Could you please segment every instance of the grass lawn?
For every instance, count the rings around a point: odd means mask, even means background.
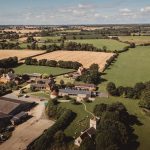
[[[89,39],[83,40],[85,39],[81,40],[71,40],[71,41],[79,43],[87,43],[92,44],[96,47],[99,48],[103,48],[103,46],[106,46],[107,48],[107,50],[111,50],[112,51],[117,50],[121,50],[125,47],[129,45],[128,44],[122,43],[115,40],[109,39]]]
[[[49,99],[50,97],[49,93],[44,91],[39,91],[41,92],[35,92],[30,94],[39,98],[42,98]]]
[[[150,80],[150,46],[142,47],[140,46],[134,49],[131,49],[128,51],[124,53],[121,53],[117,59],[117,60],[110,68],[105,71],[106,75],[103,76],[103,78],[109,81],[111,81],[117,84],[118,85],[129,86],[133,86],[135,83],[140,82],[145,82]],[[103,84],[102,84],[99,86],[103,88]],[[104,85],[106,83],[105,81]]]
[[[60,81],[63,80],[65,84],[69,82],[73,84],[74,84],[75,80],[74,79],[66,78],[62,75],[58,76],[57,76],[55,80],[57,84],[60,84]]]
[[[59,46],[61,44],[59,43],[38,43],[38,45],[39,47],[43,45],[47,45],[46,46],[55,44]]]
[[[74,71],[73,69],[66,69],[55,67],[42,66],[38,66],[26,65],[24,64],[19,66],[15,68],[14,69],[16,74],[32,73],[38,73],[45,74],[45,73],[49,75],[50,74],[54,75],[58,75]]]
[[[27,45],[29,44],[26,43],[21,43],[19,44],[20,48],[25,49],[27,49]]]
[[[98,104],[103,103],[110,104],[116,102],[122,102],[126,107],[129,113],[136,116],[138,120],[142,125],[135,124],[133,127],[134,128],[134,132],[138,137],[137,141],[141,142],[140,143],[140,147],[139,145],[138,150],[149,150],[150,146],[149,138],[150,132],[149,127],[150,129],[150,118],[144,114],[140,108],[138,106],[138,100],[133,100],[121,98],[111,97],[109,98],[98,98],[92,103],[85,103],[87,107],[87,109],[91,111],[92,112],[95,105]],[[74,137],[76,132],[78,136],[82,130],[83,131],[89,124],[89,120],[87,117],[87,116],[91,116],[86,112],[85,111],[83,105],[74,105],[70,103],[61,103],[60,105],[63,107],[70,109],[77,113],[77,117],[76,118],[65,131],[66,134]],[[82,125],[79,125],[80,120],[82,123]]]
[[[121,36],[118,38],[122,41],[135,42],[133,43],[137,44],[150,43],[150,36]]]
[[[76,118],[73,121],[67,128],[65,131],[65,133],[69,136],[76,137],[80,135],[81,131],[85,130],[89,125],[89,118],[86,116],[90,116],[90,113],[89,115],[86,111],[85,113],[84,106],[82,104],[78,105],[73,105],[73,104],[69,102],[67,103],[60,103],[59,105],[66,108],[71,110],[77,114]]]

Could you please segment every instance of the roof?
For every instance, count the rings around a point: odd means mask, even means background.
[[[97,86],[93,84],[76,84],[75,87],[79,87],[77,86],[82,87],[90,87],[95,88]]]
[[[85,131],[90,135],[94,135],[96,133],[96,129],[93,127],[89,128]]]
[[[32,84],[30,85],[36,88],[46,88],[46,85],[44,84]]]
[[[12,120],[15,120],[23,117],[27,115],[29,115],[25,112],[23,111],[13,117]]]
[[[10,116],[1,112],[0,113],[0,119],[6,118],[10,117]]]
[[[59,89],[59,92],[64,93],[66,93],[74,95],[83,94],[87,95],[91,95],[93,93],[90,91],[82,90],[72,89],[66,88],[68,89]]]
[[[87,132],[84,132],[84,133],[80,135],[80,137],[82,140],[86,138],[86,137],[90,137],[89,136]]]
[[[13,114],[14,116],[16,110],[16,113],[20,113],[18,111],[25,109],[25,108],[30,106],[32,103],[27,102],[14,99],[7,98],[3,97],[0,97],[0,113],[3,114],[1,113],[9,115]],[[19,108],[21,109],[18,109]]]
[[[41,77],[42,74],[38,73],[34,73],[30,74],[26,73],[24,74],[29,76],[36,77]]]

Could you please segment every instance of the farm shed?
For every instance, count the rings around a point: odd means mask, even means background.
[[[24,121],[28,118],[28,113],[27,113],[23,111],[13,117],[11,120],[12,124],[15,125],[16,125]]]
[[[84,98],[88,97],[91,97],[92,96],[92,92],[90,91],[82,90],[72,89],[66,88],[68,89],[59,89],[59,95],[62,96],[68,95],[73,96],[86,97]]]

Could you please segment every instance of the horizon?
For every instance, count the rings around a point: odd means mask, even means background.
[[[97,25],[112,24],[150,24],[150,4],[149,0],[142,0],[144,1],[136,0],[131,0],[133,1],[127,0],[126,1],[120,0],[112,0],[111,2],[108,0],[78,0],[74,1],[64,0],[59,1],[57,0],[53,1],[49,0],[36,0],[36,3],[32,0],[21,1],[17,0],[9,1],[11,0],[0,0],[1,3],[0,8],[0,24],[3,25],[88,25],[92,25],[99,24]]]

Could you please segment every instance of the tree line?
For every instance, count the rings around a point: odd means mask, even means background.
[[[18,65],[18,58],[16,57],[8,57],[10,58],[1,59],[0,62],[0,68],[12,68]]]
[[[115,96],[122,96],[126,98],[139,99],[140,99],[139,106],[145,108],[150,109],[150,80],[149,82],[141,83],[143,82],[137,83],[136,83],[134,87],[124,87],[122,86],[116,87],[115,83],[111,82],[110,81],[107,85],[107,90],[110,95]]]
[[[0,42],[0,49],[20,49],[19,43],[18,42],[14,43],[6,42]]]
[[[28,65],[37,65],[42,66],[57,67],[71,69],[78,69],[81,65],[82,67],[82,64],[78,62],[69,61],[65,61],[59,60],[61,61],[51,60],[44,59],[40,60],[34,59],[30,57],[29,57],[25,59],[25,64]]]

